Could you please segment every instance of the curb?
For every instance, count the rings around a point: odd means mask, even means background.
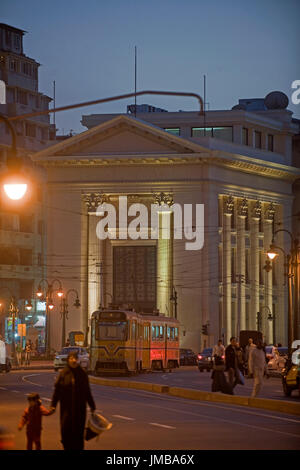
[[[136,382],[116,380],[93,377],[89,376],[90,383],[94,384],[124,388],[130,388],[159,393],[163,393],[172,396],[188,399],[232,404],[280,412],[300,416],[300,403],[294,403],[280,400],[261,398],[255,398],[243,396],[221,394],[212,392],[200,391],[192,389],[186,389],[178,387],[171,387],[164,385],[140,382]]]

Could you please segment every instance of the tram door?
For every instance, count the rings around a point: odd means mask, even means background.
[[[145,369],[149,369],[151,365],[150,358],[150,323],[146,322],[145,322],[143,326],[143,334],[142,355],[142,368]]]

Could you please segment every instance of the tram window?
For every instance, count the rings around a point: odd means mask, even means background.
[[[132,324],[132,330],[131,339],[135,339],[136,337],[136,324],[134,321]]]
[[[97,332],[96,330],[97,335],[96,339],[99,340],[126,340],[127,338],[127,322],[99,322],[98,325]]]
[[[170,330],[170,339],[173,340],[174,340],[174,327],[171,327]]]
[[[156,327],[154,326],[152,326],[152,339],[154,340],[156,336],[155,334],[156,330]]]
[[[148,326],[144,326],[144,339],[148,339],[149,327]]]
[[[178,327],[175,327],[175,340],[178,340]]]
[[[156,326],[156,339],[159,339],[159,326]]]
[[[160,338],[164,338],[164,328],[165,327],[161,326],[159,328],[159,336]]]
[[[170,327],[167,327],[167,337],[169,341],[170,338]]]

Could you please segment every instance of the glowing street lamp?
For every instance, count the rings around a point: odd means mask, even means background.
[[[6,173],[1,176],[1,183],[5,194],[10,200],[15,201],[19,201],[24,197],[28,190],[28,181],[24,176],[21,171],[22,163],[22,159],[19,157],[17,157],[16,138],[15,130],[12,125],[6,117],[0,115],[0,120],[4,121],[11,134],[12,140],[11,148],[6,160],[7,169]]]

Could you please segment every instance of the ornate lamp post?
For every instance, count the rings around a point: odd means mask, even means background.
[[[281,251],[283,253],[285,261],[285,269],[286,267],[285,275],[288,279],[288,347],[290,348],[293,340],[297,339],[299,323],[299,268],[300,264],[299,259],[299,241],[293,237],[293,235],[287,229],[279,229],[274,232],[273,240],[267,255],[270,260],[274,260],[278,255],[277,250]],[[290,253],[286,253],[284,249],[279,246],[274,244],[275,235],[279,232],[284,232],[288,233],[291,239],[291,244]],[[272,268],[269,263],[264,267],[268,271]],[[294,316],[293,313],[293,284],[294,286]]]
[[[48,358],[50,355],[50,311],[52,311],[54,307],[53,299],[53,295],[55,292],[54,285],[56,281],[59,285],[57,292],[57,296],[60,297],[63,295],[61,281],[58,279],[53,279],[50,283],[47,279],[43,278],[39,283],[38,290],[36,293],[37,297],[41,300],[45,299],[46,303],[46,318],[45,337],[45,341],[46,357]],[[44,294],[42,286],[45,282],[47,288]]]
[[[62,338],[61,347],[63,348],[65,344],[65,338],[66,322],[66,318],[68,318],[68,302],[67,304],[69,294],[74,293],[76,294],[76,299],[73,305],[77,308],[78,308],[82,305],[80,305],[79,297],[78,293],[76,289],[69,289],[66,293],[61,296],[62,301],[61,306],[62,327]]]

